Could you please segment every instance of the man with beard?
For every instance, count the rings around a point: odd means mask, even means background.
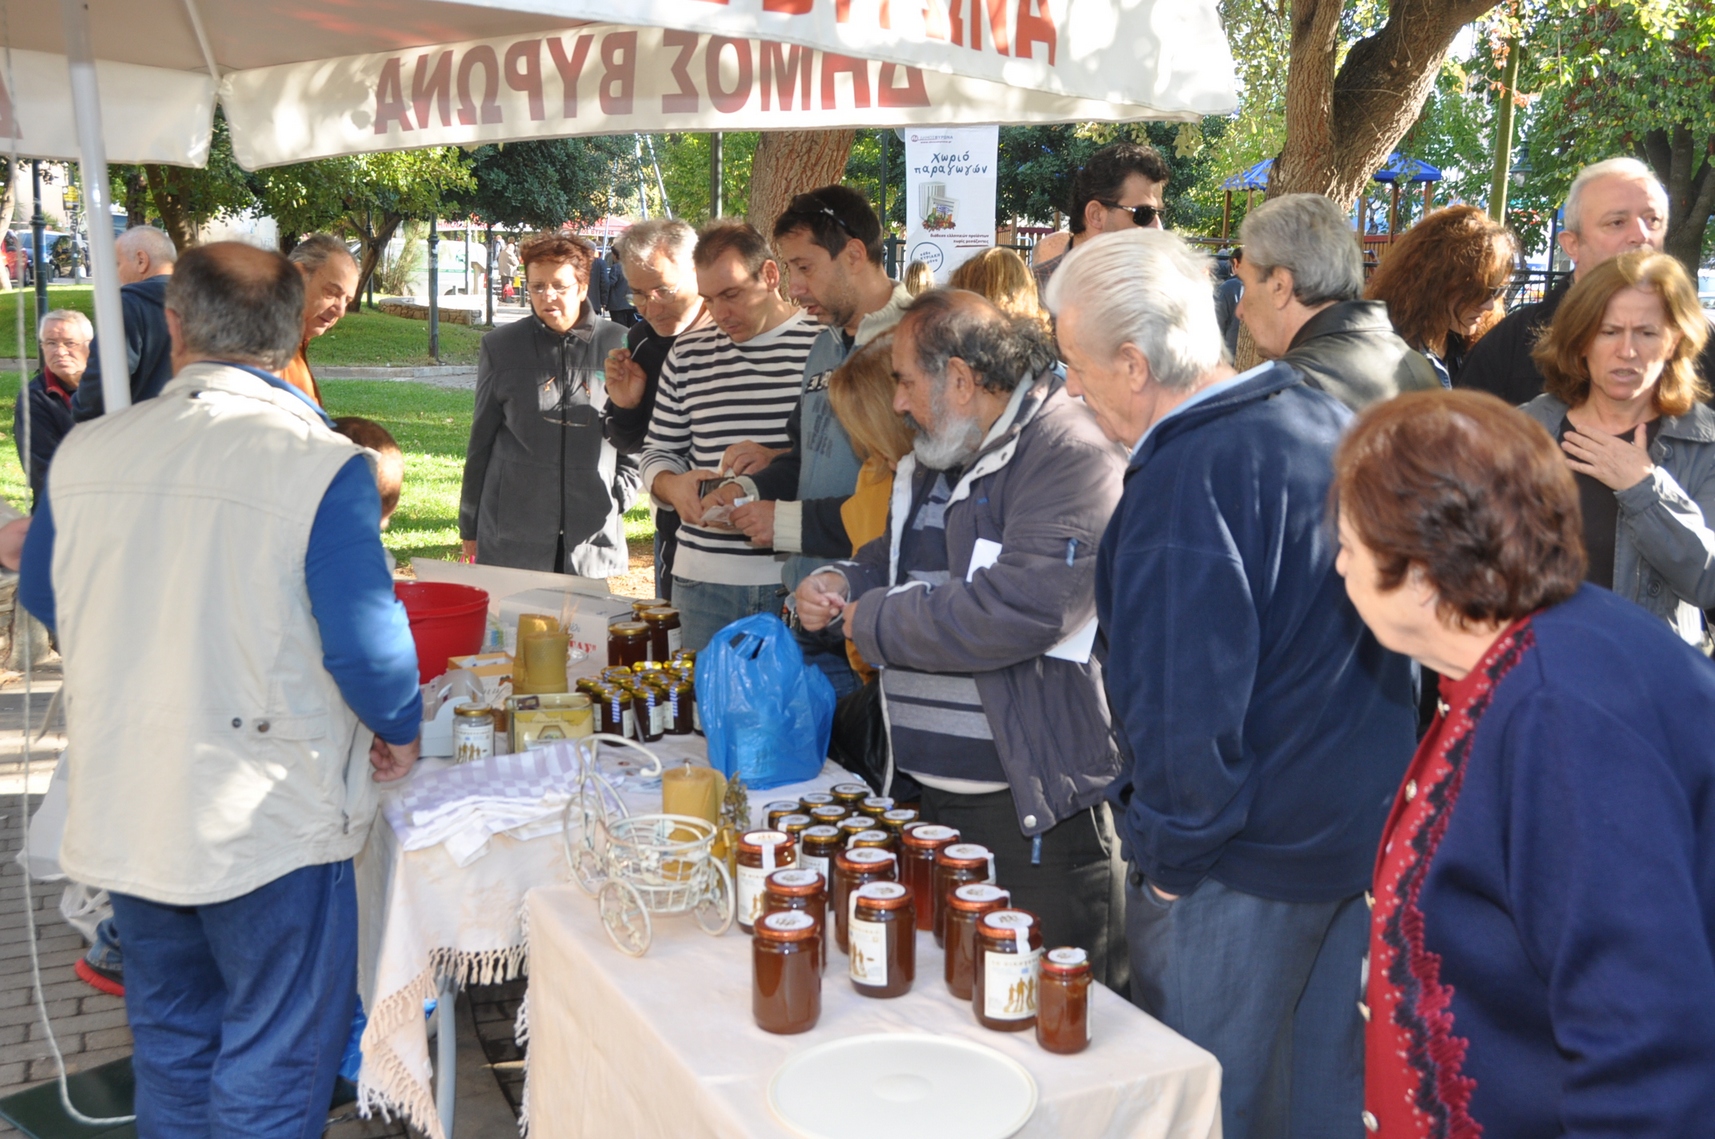
[[[890,533],[866,545],[855,557],[813,573],[796,590],[800,619],[813,632],[837,623],[869,662],[880,666],[890,734],[890,764],[923,784],[922,818],[959,828],[963,838],[993,851],[998,884],[1012,891],[1013,904],[1037,914],[1046,945],[1078,945],[1090,951],[1097,977],[1124,991],[1122,878],[1105,789],[1123,767],[1110,728],[1101,664],[1094,656],[1094,551],[1121,492],[1122,455],[1053,373],[1054,354],[1039,329],[1012,320],[974,293],[932,289],[907,308],[891,352],[898,385],[895,405],[917,433],[916,449],[900,463],[894,483]]]

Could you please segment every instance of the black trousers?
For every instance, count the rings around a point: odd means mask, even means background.
[[[978,843],[994,852],[997,884],[1011,891],[1013,905],[1036,915],[1042,927],[1044,949],[1069,945],[1084,948],[1090,956],[1093,976],[1124,997],[1128,995],[1130,966],[1125,936],[1125,870],[1107,803],[1071,816],[1040,835],[1039,852],[1033,839],[1022,834],[1010,790],[972,796],[923,787],[920,810],[923,820],[958,828],[962,841]]]

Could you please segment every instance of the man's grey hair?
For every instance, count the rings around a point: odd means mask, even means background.
[[[302,273],[277,253],[234,242],[220,242],[193,248],[181,259],[166,289],[165,307],[179,317],[182,347],[192,354],[215,360],[257,364],[272,371],[284,367],[296,353],[301,339],[305,291]]]
[[[122,253],[140,250],[148,256],[153,264],[160,266],[176,264],[178,252],[170,236],[157,226],[141,225],[124,230],[116,239],[116,246]]]
[[[641,264],[661,254],[677,265],[690,267],[697,242],[697,231],[687,223],[678,219],[655,218],[639,222],[626,229],[614,242],[612,251],[621,261],[629,261]]]
[[[1136,228],[1103,235],[1072,251],[1050,281],[1045,302],[1058,319],[1075,309],[1082,349],[1103,363],[1115,359],[1124,344],[1133,344],[1148,361],[1152,380],[1168,390],[1186,391],[1223,362],[1225,348],[1215,310],[1210,258],[1168,231]]]
[[[901,322],[910,325],[917,364],[925,374],[939,381],[944,377],[949,359],[960,358],[976,373],[979,384],[990,391],[1006,396],[1013,392],[1021,381],[1053,367],[1055,357],[1045,334],[1036,323],[1013,319],[977,293],[940,287],[922,293],[907,308]]]
[[[299,241],[287,256],[292,263],[311,274],[318,272],[329,260],[337,256],[356,264],[355,259],[344,242],[336,236],[326,233],[315,233]]]
[[[1361,249],[1350,217],[1331,200],[1319,194],[1291,194],[1269,200],[1247,215],[1239,227],[1244,260],[1261,279],[1280,267],[1292,273],[1295,298],[1306,307],[1359,298],[1364,286]]]
[[[1605,177],[1615,176],[1644,181],[1663,202],[1667,202],[1667,194],[1659,179],[1651,168],[1640,160],[1630,157],[1618,157],[1605,160],[1582,168],[1574,178],[1564,204],[1564,227],[1567,232],[1581,234],[1582,220],[1582,199],[1585,189],[1592,183]]]
[[[81,334],[85,341],[92,341],[94,336],[93,325],[87,316],[80,311],[71,309],[58,309],[47,312],[39,321],[37,331],[38,341],[44,336],[47,326],[52,323],[63,322],[74,326]]]

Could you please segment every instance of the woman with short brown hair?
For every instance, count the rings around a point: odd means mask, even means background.
[[[1581,582],[1584,570],[1578,490],[1551,437],[1536,424],[1486,393],[1407,393],[1362,414],[1339,448],[1332,491],[1341,547],[1337,564],[1355,608],[1382,644],[1442,673],[1442,702],[1394,800],[1376,859],[1364,1000],[1366,1042],[1364,1127],[1378,1136],[1619,1134],[1663,1137],[1704,1133],[1715,1102],[1715,776],[1715,666],[1635,606]]]
[[[1589,580],[1634,601],[1668,622],[1691,644],[1704,642],[1704,611],[1715,604],[1715,450],[1715,413],[1697,401],[1706,395],[1694,366],[1710,330],[1691,282],[1676,258],[1642,249],[1604,262],[1583,275],[1567,294],[1532,356],[1545,377],[1545,392],[1523,409],[1558,438],[1580,494]]]

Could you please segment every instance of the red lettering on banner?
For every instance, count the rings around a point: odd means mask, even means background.
[[[494,49],[487,45],[479,45],[468,50],[460,61],[458,71],[459,121],[465,125],[475,125],[478,121],[478,108],[473,102],[471,92],[472,71],[480,65],[484,72],[483,95],[480,111],[480,123],[485,124],[498,124],[504,120],[497,97],[500,79],[500,64]]]
[[[677,57],[670,67],[670,73],[678,85],[678,92],[662,95],[662,113],[696,113],[699,108],[699,97],[689,72],[689,64],[700,39],[697,33],[672,29],[663,31],[663,46],[678,49]]]
[[[884,108],[915,107],[928,107],[930,103],[921,69],[883,62],[881,66],[878,81],[878,106]],[[904,71],[905,83],[903,87],[893,85],[897,71]]]
[[[409,131],[414,129],[402,89],[402,67],[399,59],[393,57],[384,63],[377,83],[374,133],[380,135],[388,133],[392,123],[398,123],[402,131]]]
[[[540,62],[541,40],[532,39],[514,43],[507,49],[504,59],[504,68],[507,85],[513,90],[525,93],[528,98],[529,116],[534,121],[542,121],[545,117],[545,110]]]
[[[815,0],[763,0],[762,7],[763,12],[771,12],[789,15],[805,15],[811,12]]]
[[[448,50],[440,53],[431,70],[429,53],[420,54],[416,62],[412,90],[412,100],[417,123],[426,129],[430,126],[432,111],[437,103],[442,127],[452,125],[451,90],[451,73],[453,52]]]
[[[925,35],[928,39],[944,41],[949,40],[950,26],[949,13],[945,4],[940,0],[920,0],[925,29]]]
[[[712,36],[705,53],[706,79],[711,103],[718,112],[730,114],[742,110],[749,100],[753,82],[753,68],[750,40]],[[735,49],[737,61],[737,74],[734,87],[730,91],[723,88],[720,71],[721,56],[724,49],[730,46]]]
[[[776,42],[762,42],[760,53],[761,110],[770,111],[771,89],[778,98],[779,110],[790,111],[795,109],[795,80],[802,96],[796,99],[797,109],[810,110],[812,70],[816,53],[812,50],[793,45],[788,48]]]
[[[965,0],[948,0],[950,31],[950,42],[957,47],[965,44],[965,23],[964,8]],[[970,46],[972,50],[980,50],[981,42],[980,23],[973,19],[971,23]],[[973,10],[980,0],[970,0]]]
[[[851,77],[855,108],[867,108],[871,105],[868,66],[870,61],[831,53],[824,53],[821,57],[821,76],[820,95],[821,109],[827,110],[836,108],[835,78],[838,73],[846,73]]]
[[[568,60],[562,39],[558,36],[550,38],[547,42],[549,53],[561,80],[563,92],[563,118],[576,119],[578,111],[578,83],[594,37],[591,33],[577,36],[572,54]]]
[[[1015,57],[1032,60],[1034,43],[1045,43],[1048,48],[1048,62],[1051,67],[1055,65],[1057,46],[1057,31],[1053,23],[1048,0],[1018,0],[1016,23],[1016,34]]]
[[[998,54],[1009,55],[1009,42],[1007,22],[1007,0],[986,0],[991,40]],[[973,0],[973,25],[976,21],[975,8],[977,0]]]
[[[604,71],[598,90],[600,107],[604,115],[629,115],[633,113],[637,57],[637,33],[632,31],[606,33],[602,38],[601,50]]]

